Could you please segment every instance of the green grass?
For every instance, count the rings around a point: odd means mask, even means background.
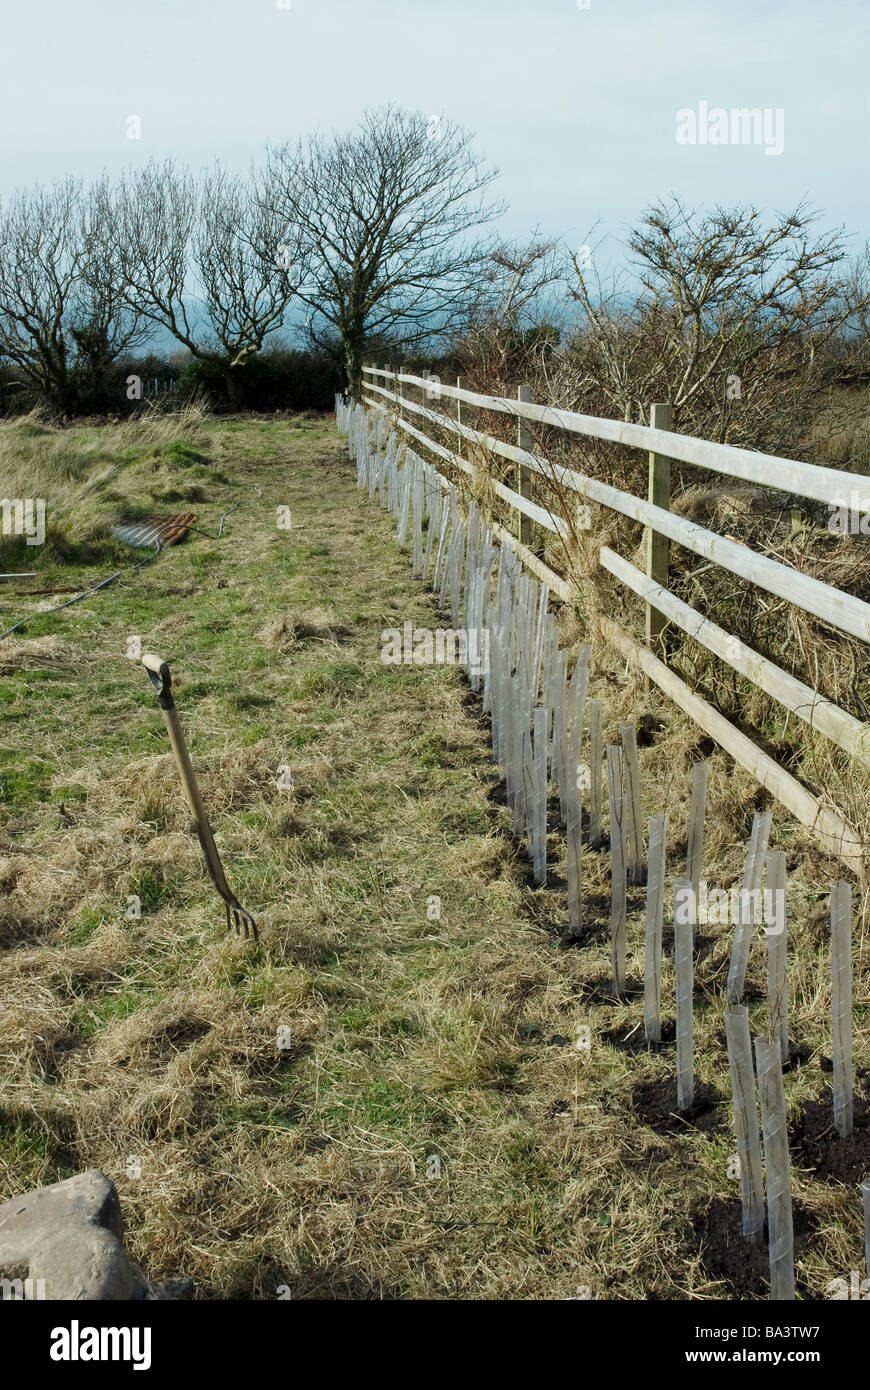
[[[12,1108],[0,1107],[0,1164],[9,1168],[25,1169],[50,1181],[60,1180],[71,1175],[75,1170],[71,1164],[69,1151],[66,1145],[69,1139],[69,1126],[56,1116],[46,1117],[25,1113],[16,1113]]]
[[[50,769],[43,759],[17,755],[10,752],[4,760],[4,764],[0,771],[0,806],[14,811],[49,799]]]

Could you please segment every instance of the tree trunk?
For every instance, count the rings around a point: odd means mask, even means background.
[[[342,337],[345,360],[346,391],[349,395],[358,400],[362,380],[362,370],[365,347],[365,334],[362,316],[352,312],[342,330]]]
[[[243,410],[245,394],[243,384],[237,371],[229,367],[224,373],[224,380],[229,406],[235,411]]]

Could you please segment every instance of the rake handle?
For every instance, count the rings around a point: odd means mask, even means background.
[[[156,690],[172,748],[179,771],[185,796],[195,823],[197,833],[216,887],[225,901],[236,902],[226,881],[219,854],[199,790],[171,691],[171,676],[168,665],[155,655],[145,653],[142,657],[142,661]]]

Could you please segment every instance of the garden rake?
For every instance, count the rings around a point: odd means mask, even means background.
[[[257,926],[253,918],[239,902],[228,886],[210,825],[203,804],[171,691],[171,675],[168,665],[156,655],[145,653],[141,658],[157,694],[180,775],[186,799],[194,819],[194,825],[213,884],[225,905],[228,931],[258,940]]]

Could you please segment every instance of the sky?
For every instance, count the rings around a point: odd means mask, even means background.
[[[820,210],[825,228],[844,224],[858,250],[870,236],[870,200],[867,75],[870,4],[851,0],[592,0],[582,9],[576,0],[464,0],[150,0],[127,6],[112,0],[42,0],[37,5],[0,0],[4,64],[0,104],[0,198],[16,187],[73,173],[87,178],[171,155],[196,167],[216,160],[243,170],[272,142],[353,127],[365,109],[390,103],[448,117],[476,132],[478,149],[501,170],[497,193],[511,205],[499,228],[508,237],[524,237],[535,229],[578,246],[605,237],[605,259],[619,264],[630,227],[652,200],[675,192],[692,207],[750,203],[781,212],[805,198]],[[764,144],[677,142],[678,111],[699,112],[699,102],[709,109],[760,108],[781,135],[782,152],[767,153]]]

